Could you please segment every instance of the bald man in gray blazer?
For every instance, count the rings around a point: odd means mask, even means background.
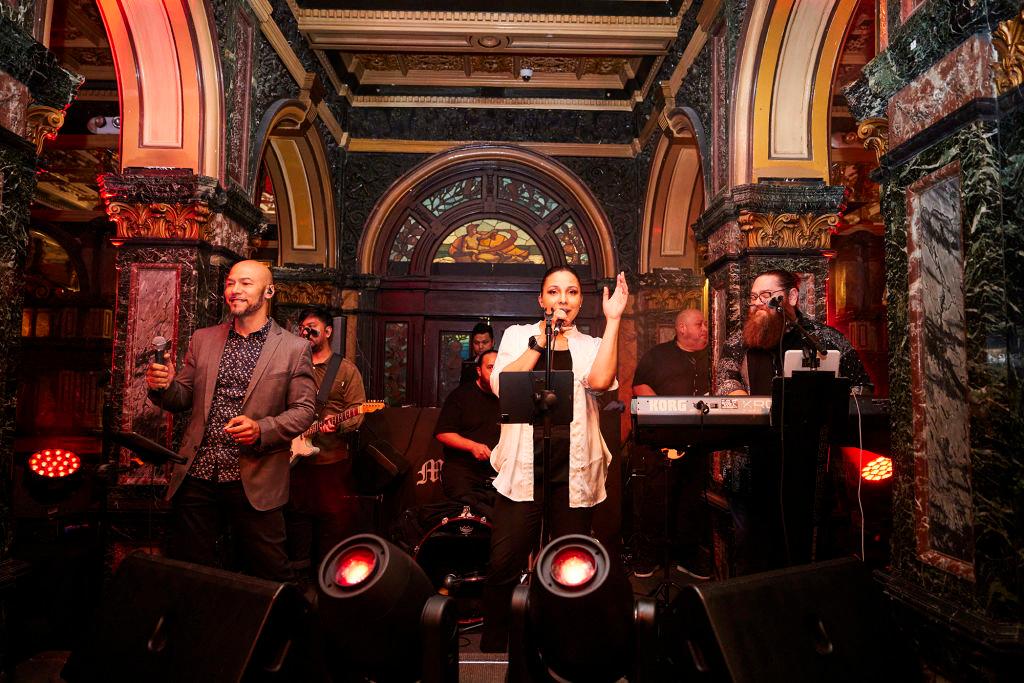
[[[152,363],[145,374],[152,402],[172,412],[192,411],[179,454],[188,462],[174,466],[166,494],[174,513],[169,554],[175,558],[207,565],[218,565],[217,541],[223,537],[222,518],[227,517],[249,573],[272,580],[289,581],[294,578],[285,550],[285,528],[282,510],[289,494],[289,446],[291,439],[303,432],[315,419],[315,386],[308,343],[278,326],[268,315],[274,287],[270,270],[256,261],[241,261],[232,268],[225,282],[225,299],[233,317],[232,322],[195,331],[181,369],[177,372],[172,364]]]

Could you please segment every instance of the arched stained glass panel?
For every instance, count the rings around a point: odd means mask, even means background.
[[[536,264],[543,265],[544,261],[542,253],[535,242],[525,230],[501,219],[481,219],[467,223],[455,229],[444,239],[434,257],[433,263]]]
[[[422,235],[426,230],[413,216],[409,216],[398,232],[392,245],[389,257],[389,262],[410,262],[416,245]]]
[[[589,257],[584,240],[572,218],[567,218],[554,232],[564,252],[566,264],[571,265],[589,265]]]
[[[559,208],[559,203],[544,194],[541,190],[534,186],[510,177],[500,177],[498,188],[498,198],[512,201],[525,207],[541,218],[545,218],[549,214]]]
[[[422,201],[422,205],[435,216],[439,216],[462,203],[468,201],[481,198],[482,177],[476,176],[459,180],[442,188]]]

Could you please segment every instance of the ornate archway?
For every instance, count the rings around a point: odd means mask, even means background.
[[[371,392],[397,404],[438,405],[458,380],[462,361],[468,357],[469,330],[482,318],[492,324],[498,337],[508,325],[536,319],[539,276],[552,264],[567,264],[577,272],[584,289],[584,307],[578,320],[593,333],[601,323],[599,285],[615,273],[616,263],[610,226],[606,215],[582,181],[557,161],[529,150],[503,146],[464,147],[428,159],[394,183],[371,211],[359,249],[360,270],[378,283],[365,297],[373,311],[361,337]]]

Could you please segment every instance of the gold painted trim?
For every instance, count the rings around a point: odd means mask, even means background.
[[[78,92],[76,97],[76,101],[104,101],[115,102],[119,100],[117,90],[83,89]]]
[[[1000,22],[992,35],[992,41],[998,55],[998,61],[993,65],[995,69],[997,93],[1001,94],[1020,87],[1024,81],[1024,10],[1017,17]]]
[[[37,156],[41,154],[45,141],[55,139],[65,120],[65,111],[42,105],[30,105],[27,110],[26,130],[28,139],[35,145]]]
[[[887,118],[883,117],[875,117],[866,119],[858,124],[857,133],[858,138],[863,141],[863,145],[866,149],[875,151],[876,160],[880,163],[881,159],[888,151],[888,144],[889,122]]]
[[[438,141],[395,139],[350,138],[348,152],[379,153],[383,152],[433,154],[473,144],[494,145],[511,144],[506,141]],[[535,150],[551,156],[616,158],[631,158],[635,156],[636,150],[634,144],[592,144],[572,143],[516,142],[517,146]]]
[[[575,110],[625,111],[633,111],[633,102],[629,100],[609,100],[558,98],[488,98],[429,96],[371,96],[357,95],[352,98],[353,107],[392,107],[466,108],[470,109],[479,108],[532,109],[537,108]]]
[[[770,214],[741,211],[738,222],[746,240],[746,248],[829,249],[830,235],[838,229],[840,219],[838,214],[815,215],[811,213],[803,214],[786,213],[778,214]]]
[[[645,26],[678,28],[685,10],[681,10],[676,16],[664,17],[584,15],[499,12],[383,10],[355,9],[306,9],[299,7],[295,0],[285,0],[296,19],[325,20],[335,23],[350,22],[363,25],[367,22],[398,23],[414,25],[420,28],[425,24],[438,24],[447,28],[459,23],[482,24],[500,24],[504,27],[514,27],[538,24],[554,27],[593,26]]]
[[[401,200],[432,176],[454,166],[475,161],[505,161],[525,165],[561,183],[565,190],[573,195],[594,226],[604,267],[603,277],[611,278],[615,276],[617,262],[613,251],[614,239],[611,223],[601,206],[589,189],[578,177],[555,160],[522,147],[503,146],[499,147],[474,146],[452,151],[446,155],[432,158],[400,177],[378,201],[366,221],[364,231],[358,247],[358,265],[361,273],[373,273],[374,258],[380,248],[379,242],[382,238],[382,231],[390,215]]]

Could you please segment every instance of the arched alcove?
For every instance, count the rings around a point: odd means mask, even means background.
[[[316,127],[312,124],[310,103],[302,100],[280,100],[272,105],[264,115],[257,133],[257,139],[261,141],[260,166],[253,198],[254,203],[259,206],[268,179],[273,191],[277,233],[276,265],[295,264],[311,264],[334,267],[337,260],[337,246],[333,192],[325,145]]]

